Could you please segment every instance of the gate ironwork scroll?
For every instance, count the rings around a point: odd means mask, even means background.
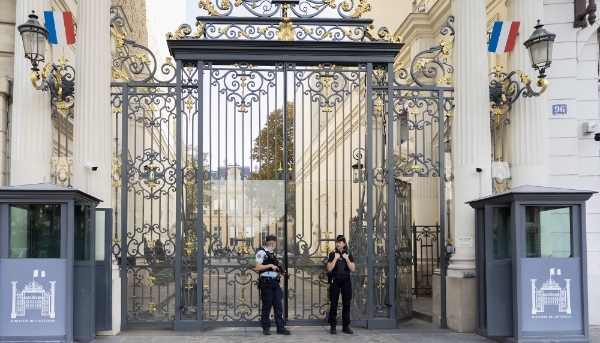
[[[440,247],[439,243],[440,237],[440,229],[438,225],[426,226],[418,226],[413,224],[412,228],[413,242],[413,270],[414,282],[412,292],[417,298],[420,296],[432,296],[433,292],[433,285],[432,280],[435,269],[439,268],[440,256]]]
[[[371,8],[365,1],[305,0],[201,0],[199,6],[211,15],[197,18],[195,29],[185,23],[166,36],[171,55],[162,66],[150,50],[128,39],[121,33],[122,19],[115,8],[111,28],[116,45],[113,66],[112,100],[117,129],[114,172],[115,202],[120,210],[120,232],[115,232],[115,253],[120,262],[122,281],[122,327],[163,327],[198,330],[208,326],[259,326],[260,298],[255,285],[254,256],[268,234],[277,235],[277,250],[291,277],[281,283],[284,290],[284,316],[290,324],[321,325],[328,312],[329,300],[324,266],[337,234],[345,234],[358,266],[353,276],[352,322],[373,328],[390,327],[412,316],[412,254],[410,226],[410,186],[407,177],[438,177],[443,169],[445,114],[452,109],[451,67],[446,61],[452,38],[419,54],[407,68],[394,68],[394,59],[403,42],[386,28],[375,30],[371,20],[360,17]],[[453,37],[451,17],[440,32]]]

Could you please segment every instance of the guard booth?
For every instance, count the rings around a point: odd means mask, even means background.
[[[532,186],[523,186],[508,191],[468,202],[476,211],[476,236],[477,312],[476,333],[500,342],[589,342],[587,274],[586,255],[585,203],[595,192],[589,191]]]
[[[86,342],[94,338],[94,329],[95,209],[100,200],[78,190],[48,183],[29,185],[0,187],[0,341],[39,342],[49,341],[58,342]]]

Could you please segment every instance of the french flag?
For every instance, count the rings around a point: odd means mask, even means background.
[[[62,45],[75,44],[75,36],[72,12],[61,12],[45,11],[44,14],[46,28],[49,32],[48,42],[51,44]]]
[[[500,54],[512,51],[514,47],[520,24],[520,22],[516,21],[510,22],[506,22],[496,21],[494,24],[489,43],[488,47],[488,51],[493,53]]]

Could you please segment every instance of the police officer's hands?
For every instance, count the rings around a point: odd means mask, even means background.
[[[340,254],[336,252],[335,254],[335,258],[336,260],[340,258]]]
[[[273,269],[275,271],[279,271],[279,268],[276,266],[278,265],[270,264],[271,269]]]

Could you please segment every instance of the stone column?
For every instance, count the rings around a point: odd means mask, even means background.
[[[8,114],[11,95],[10,85],[8,79],[4,78],[0,78],[0,186],[6,186],[8,178],[8,158],[9,154],[7,141],[8,137]]]
[[[50,169],[53,148],[50,97],[50,92],[36,90],[30,82],[31,62],[24,57],[22,39],[19,33],[15,28],[14,80],[10,138],[10,185],[28,184],[44,182],[50,182]],[[43,11],[52,9],[51,0],[24,0],[16,2],[16,26],[23,24],[28,20],[28,16],[33,9],[39,17],[38,21],[43,25]],[[37,68],[41,69],[47,62],[53,62],[51,49],[46,48],[45,62]]]
[[[546,95],[542,93],[541,97],[520,98],[515,102],[509,115],[511,120],[508,130],[508,156],[511,167],[510,171],[512,179],[510,183],[511,189],[524,185],[549,186],[549,161],[547,103]],[[532,68],[528,52],[523,44],[531,35],[539,18],[543,23],[544,10],[543,0],[506,0],[509,21],[520,21],[519,33],[514,50],[510,53],[507,71],[521,70],[527,74],[532,81],[532,86],[535,90],[539,90],[535,85],[539,73]]]
[[[452,139],[451,143],[453,172],[455,177],[453,183],[453,215],[451,219],[454,237],[471,239],[472,247],[457,247],[448,269],[447,288],[447,321],[450,328],[459,332],[472,332],[475,327],[475,278],[464,278],[475,273],[475,250],[474,246],[475,226],[474,210],[464,202],[491,194],[491,151],[489,115],[488,64],[486,40],[481,36],[486,30],[486,0],[453,0],[452,11],[455,17],[456,36],[453,50],[455,99],[455,106],[452,119]],[[484,170],[480,172],[475,171],[478,166],[484,166]]]
[[[111,0],[83,0],[78,3],[77,10],[77,17],[78,27],[77,32],[75,101],[74,135],[73,148],[73,186],[94,196],[103,201],[99,207],[111,207],[111,187],[112,135],[111,125],[113,118],[111,114],[110,93],[111,71],[111,44],[109,26]],[[91,162],[99,168],[95,171],[88,170],[83,167],[86,162]]]

